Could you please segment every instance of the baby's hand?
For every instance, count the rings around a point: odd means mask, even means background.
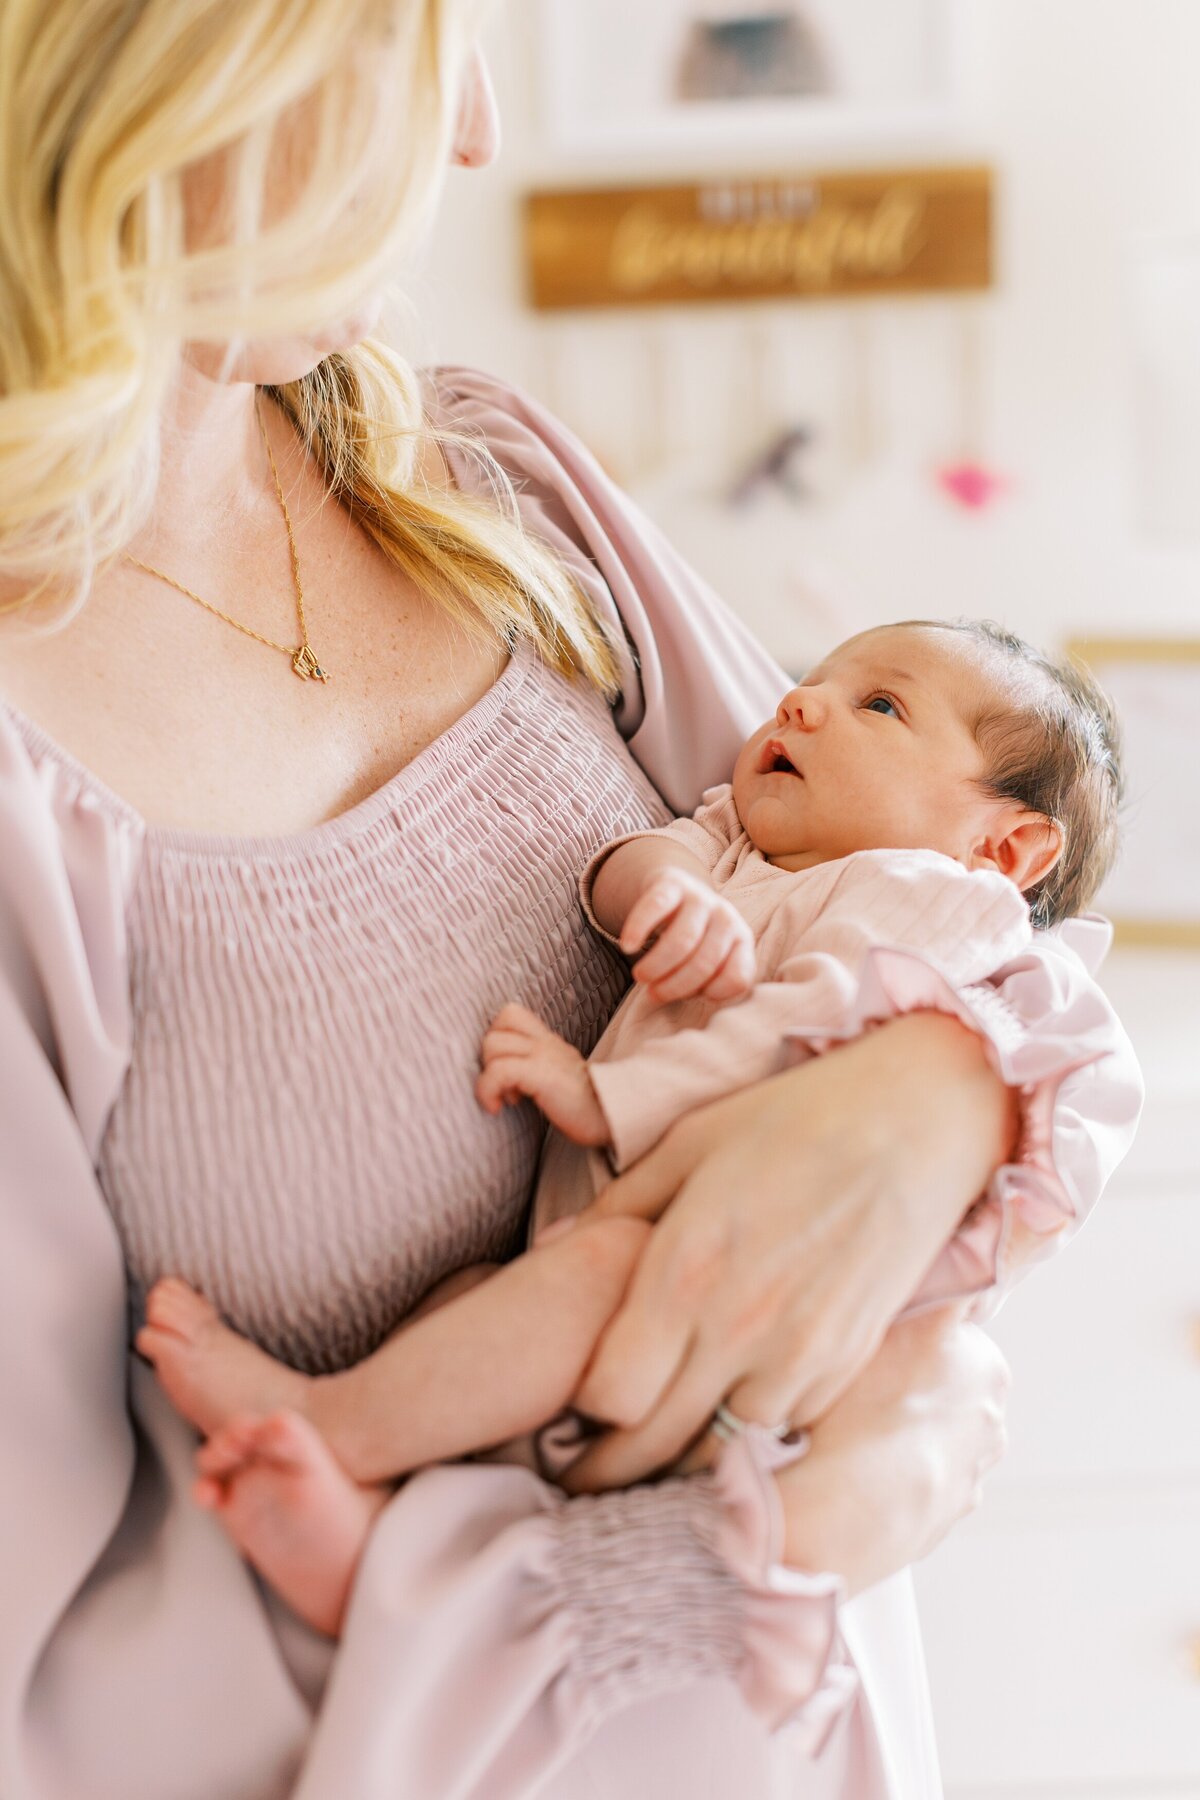
[[[737,910],[702,880],[685,871],[673,869],[654,876],[627,914],[619,940],[621,949],[630,957],[638,955],[631,972],[656,1004],[698,996],[717,1002],[741,998],[755,984],[756,960],[753,932]],[[652,947],[637,955],[653,934],[657,935]]]
[[[552,1122],[577,1145],[606,1146],[610,1133],[592,1085],[584,1057],[528,1010],[518,1004],[508,1004],[496,1016],[483,1041],[481,1060],[483,1071],[475,1083],[476,1098],[488,1113],[497,1114],[503,1104],[517,1104],[522,1097],[532,1098]]]

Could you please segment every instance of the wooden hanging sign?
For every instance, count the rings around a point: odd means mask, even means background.
[[[992,281],[992,174],[986,167],[934,167],[807,176],[759,177],[666,187],[540,191],[525,196],[525,235],[532,304],[539,309],[614,306],[762,298],[782,299],[988,289]]]

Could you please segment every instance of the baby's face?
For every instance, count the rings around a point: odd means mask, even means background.
[[[775,717],[763,724],[743,747],[734,769],[733,792],[738,814],[753,843],[776,865],[796,870],[869,848],[923,848],[940,851],[972,867],[973,849],[996,802],[974,785],[985,767],[972,724],[995,691],[972,641],[953,632],[884,626],[847,641],[828,656],[783,698]]]

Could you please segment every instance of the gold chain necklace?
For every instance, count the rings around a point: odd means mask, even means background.
[[[161,571],[127,554],[124,559],[168,582],[219,618],[254,640],[289,656],[295,673],[301,678],[327,682],[330,677],[320,664],[309,642],[297,550],[292,526],[260,408],[258,390],[255,395],[255,412],[267,451],[275,485],[287,528],[296,593],[301,640],[298,646],[280,644],[245,625]]]

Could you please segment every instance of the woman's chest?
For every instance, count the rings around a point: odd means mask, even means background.
[[[515,1246],[541,1140],[541,1123],[529,1105],[490,1118],[473,1099],[480,1041],[493,1014],[509,999],[527,1005],[587,1051],[625,988],[625,968],[585,926],[576,898],[578,869],[607,837],[663,819],[665,810],[594,696],[532,665],[520,670],[352,815],[300,836],[285,852],[235,854],[183,835],[151,833],[129,920],[135,1037],[132,1062],[101,1150],[100,1177],[122,1237],[137,1299],[157,1276],[174,1270],[202,1288],[239,1328],[299,1367],[336,1368],[364,1356],[440,1276],[470,1261],[501,1258]]]
[[[352,808],[418,755],[494,685],[508,658],[501,642],[467,632],[402,575],[361,532],[338,531],[336,516],[305,544],[306,623],[328,683],[297,678],[287,648],[299,641],[294,592],[286,558],[248,585],[233,566],[206,579],[203,594],[270,640],[267,644],[234,628],[161,580],[135,570],[113,590],[101,586],[65,632],[6,645],[1,687],[6,697],[153,825],[234,834],[297,832]]]

